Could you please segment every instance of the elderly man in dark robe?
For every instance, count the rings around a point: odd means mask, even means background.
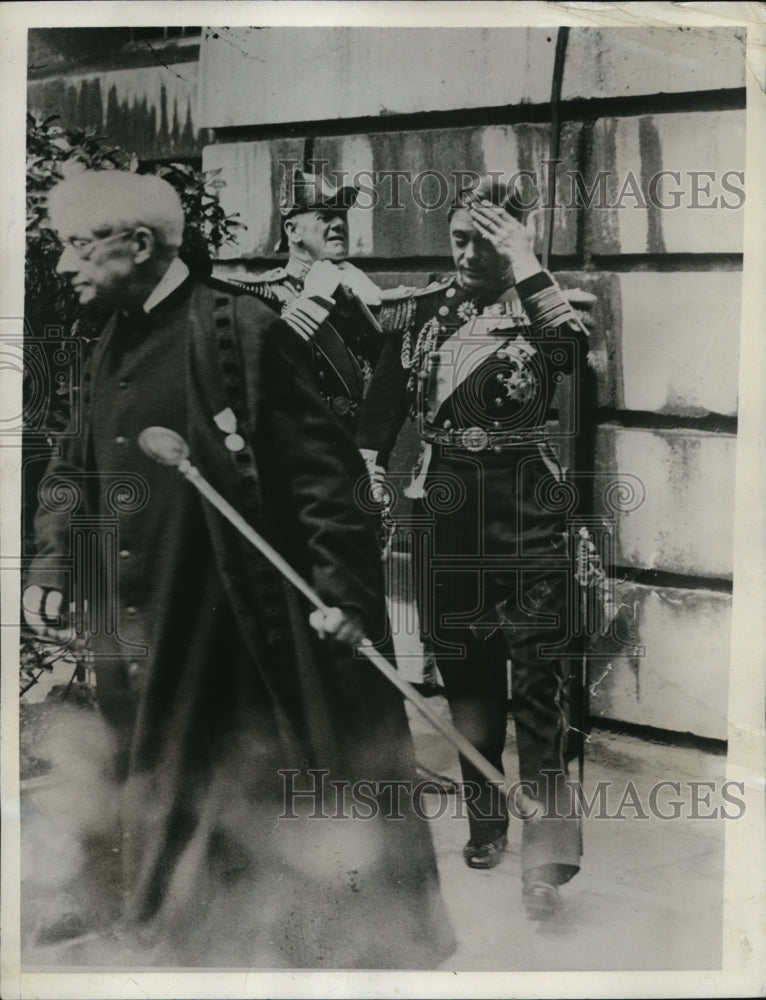
[[[57,632],[71,603],[87,604],[100,712],[110,731],[122,837],[124,925],[144,964],[334,967],[434,967],[454,945],[441,901],[429,829],[416,802],[390,791],[412,776],[411,744],[401,697],[353,647],[364,634],[383,642],[386,626],[383,584],[374,526],[353,497],[364,470],[352,442],[307,381],[292,331],[260,301],[213,279],[195,280],[178,257],[184,217],[175,191],[159,178],[111,171],[78,175],[61,183],[50,195],[50,217],[64,248],[59,265],[84,304],[96,299],[115,310],[91,358],[73,425],[60,443],[41,487],[36,527],[37,551],[24,596],[26,620],[42,634]],[[173,469],[154,463],[137,445],[141,430],[154,424],[175,431],[188,442],[193,462],[222,495],[311,582],[330,611],[310,618],[307,602]],[[78,560],[83,524],[101,528],[86,558]],[[367,796],[353,797],[366,782]]]

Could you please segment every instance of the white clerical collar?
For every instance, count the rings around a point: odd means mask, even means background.
[[[143,311],[147,313],[165,299],[184,282],[189,274],[189,270],[185,263],[176,256],[172,261],[164,275],[145,301],[143,305]]]

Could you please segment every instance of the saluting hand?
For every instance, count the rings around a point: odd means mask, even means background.
[[[528,225],[520,223],[503,209],[485,200],[471,200],[468,206],[472,221],[479,234],[490,243],[498,254],[508,261],[513,273],[514,282],[518,282],[541,271],[541,267],[533,252],[534,238],[534,230]]]

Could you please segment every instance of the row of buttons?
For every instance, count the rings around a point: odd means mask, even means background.
[[[127,439],[123,435],[118,435],[115,439],[115,443],[119,445],[124,445]],[[122,379],[118,384],[119,388],[122,390],[128,389],[129,384],[128,380]]]
[[[115,443],[119,445],[124,445],[128,439],[122,435],[118,435],[115,439]],[[123,379],[118,384],[120,389],[124,390],[128,387],[129,383],[127,380]]]

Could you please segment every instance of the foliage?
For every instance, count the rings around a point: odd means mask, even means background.
[[[82,683],[91,676],[91,655],[83,643],[67,642],[56,643],[41,639],[29,628],[22,625],[20,647],[20,695],[24,694],[38,683],[44,673],[52,671],[56,663],[62,662],[73,670],[69,687],[77,680]]]
[[[226,183],[220,179],[221,169],[202,172],[187,163],[157,164],[151,171],[172,185],[180,196],[186,220],[185,242],[191,242],[189,230],[193,231],[201,242],[217,250],[235,240],[234,230],[243,226],[236,217],[237,213],[227,216],[220,204],[217,191]]]

